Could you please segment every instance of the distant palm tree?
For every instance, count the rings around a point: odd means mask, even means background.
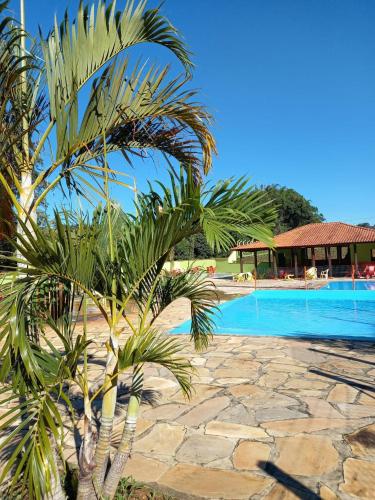
[[[178,32],[160,12],[158,8],[146,10],[146,0],[140,0],[137,5],[129,0],[122,11],[116,11],[115,1],[107,6],[102,0],[98,0],[97,5],[86,6],[80,3],[75,20],[71,23],[67,14],[60,26],[56,23],[48,37],[37,39],[27,53],[23,51],[26,34],[8,17],[0,26],[0,182],[6,190],[18,214],[35,217],[36,209],[54,187],[64,180],[70,188],[103,194],[97,183],[103,179],[103,154],[106,146],[106,153],[122,152],[125,165],[129,165],[132,154],[144,155],[147,151],[154,150],[173,157],[183,164],[195,168],[197,174],[210,168],[215,142],[208,128],[210,118],[205,109],[194,101],[195,91],[184,89],[192,67],[190,56]],[[132,64],[125,50],[142,43],[157,44],[168,49],[180,60],[186,70],[185,77],[170,78],[168,67],[160,68],[152,66],[148,62]],[[128,185],[118,178],[125,170],[117,164],[111,171],[120,185]],[[0,12],[4,13],[8,2],[0,4]],[[47,180],[47,187],[40,192],[40,188]],[[37,174],[36,167],[41,161],[42,165]]]

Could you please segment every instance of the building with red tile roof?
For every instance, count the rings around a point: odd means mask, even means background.
[[[252,254],[255,266],[258,264],[258,255],[264,255],[264,250],[268,250],[268,264],[276,275],[278,268],[287,268],[296,275],[301,275],[301,268],[308,266],[325,268],[329,269],[331,275],[346,273],[350,270],[351,266],[355,266],[356,273],[362,267],[375,261],[375,229],[352,225],[341,222],[328,222],[326,223],[314,223],[293,229],[275,236],[274,241],[274,249],[270,250],[267,245],[259,241],[240,244],[232,249],[239,252],[242,263],[241,269],[246,261],[245,254]]]

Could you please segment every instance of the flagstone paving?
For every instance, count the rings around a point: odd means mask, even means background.
[[[241,499],[288,500],[299,499],[346,500],[375,499],[375,344],[350,341],[312,341],[270,337],[216,336],[204,352],[195,352],[187,336],[178,336],[187,343],[183,354],[190,359],[195,368],[192,397],[188,401],[180,392],[176,382],[166,369],[151,365],[146,368],[143,398],[132,457],[127,463],[125,473],[139,481],[150,483],[180,499]],[[90,381],[99,389],[105,364],[107,328],[101,319],[89,321],[89,335],[95,342],[89,349],[90,363]],[[169,330],[189,317],[190,307],[188,301],[179,300],[169,307],[157,322],[160,328]],[[126,374],[121,376],[120,405],[115,422],[113,445],[117,445],[121,437],[127,399],[126,384],[130,381]],[[78,434],[73,435],[67,422],[64,456],[75,464],[80,440]],[[70,392],[78,409],[83,407],[79,391],[73,386]]]
[[[290,500],[295,499],[375,499],[375,343],[313,341],[268,337],[216,336],[206,351],[195,353],[187,336],[179,336],[186,341],[185,353],[195,367],[194,392],[190,400],[184,398],[172,376],[164,369],[153,366],[146,367],[144,399],[142,404],[133,454],[126,467],[125,473],[140,481],[153,484],[177,498],[244,499]],[[98,339],[91,360],[97,362],[92,378],[98,377],[103,370],[105,331],[100,321],[90,322],[90,330]],[[159,321],[159,326],[169,329],[189,316],[189,304],[178,300]],[[117,443],[121,434],[124,411],[117,416],[113,444]],[[65,456],[74,457],[72,446]]]

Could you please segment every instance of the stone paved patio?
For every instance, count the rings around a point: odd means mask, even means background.
[[[137,480],[154,484],[178,498],[243,499],[248,498],[274,500],[310,499],[375,499],[375,345],[370,343],[301,341],[292,339],[217,336],[205,353],[194,353],[187,339],[186,353],[196,367],[193,398],[188,402],[184,399],[172,377],[163,369],[149,365],[146,371],[146,387],[133,454],[125,472]],[[170,328],[190,316],[187,302],[177,301],[163,316],[160,326]],[[101,322],[90,323],[90,328],[99,341],[92,351],[96,364],[91,377],[98,378],[103,368],[104,351],[102,343],[104,337]],[[117,417],[114,444],[120,436],[122,412]],[[66,453],[73,461],[76,455],[72,438]]]

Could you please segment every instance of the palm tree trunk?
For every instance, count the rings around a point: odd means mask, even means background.
[[[118,336],[115,334],[111,334],[111,346],[108,347],[105,380],[103,388],[104,394],[102,404],[102,412],[100,422],[99,436],[96,448],[95,457],[96,467],[94,473],[94,485],[97,492],[101,491],[103,486],[109,459],[112,433],[117,397],[117,376],[118,368],[117,364],[118,358]]]
[[[109,471],[103,488],[103,497],[111,500],[115,494],[119,483],[123,475],[125,466],[131,453],[135,435],[136,427],[140,405],[140,388],[135,394],[134,389],[134,384],[132,384],[132,392],[129,401],[123,432],[120,443]]]
[[[95,468],[94,454],[95,452],[95,438],[93,432],[90,416],[85,415],[84,428],[84,437],[81,446],[79,456],[79,480],[78,485],[77,500],[90,500],[95,498],[95,492],[93,484],[93,472]]]
[[[30,231],[32,230],[31,226],[32,225],[28,222],[29,218],[36,222],[36,211],[31,209],[32,204],[34,200],[34,196],[32,184],[32,170],[24,170],[21,175],[21,185],[20,196],[19,200],[25,214],[19,214],[25,222],[27,226]]]

